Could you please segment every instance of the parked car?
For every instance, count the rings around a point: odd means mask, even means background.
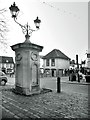
[[[0,71],[0,85],[1,85],[5,86],[8,80],[6,74],[4,72]]]

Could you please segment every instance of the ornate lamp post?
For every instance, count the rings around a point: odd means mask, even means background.
[[[23,32],[25,35],[25,42],[16,44],[12,46],[11,47],[14,52],[15,50],[15,64],[16,68],[15,77],[15,90],[13,90],[17,93],[28,95],[39,93],[40,93],[40,59],[39,52],[41,52],[43,48],[43,46],[37,45],[30,42],[29,39],[32,33],[33,32],[39,30],[40,25],[41,21],[41,20],[38,19],[38,16],[34,21],[36,28],[36,30],[31,29],[31,28],[28,24],[28,23],[25,25],[24,26],[22,25],[18,22],[17,21],[17,17],[19,13],[20,10],[19,9],[17,5],[16,7],[15,1],[9,8],[11,12],[12,16],[12,17],[17,24],[21,27]]]
[[[12,5],[9,7],[12,17],[17,24],[22,28],[22,32],[25,34],[25,38],[26,38],[25,42],[30,42],[29,39],[30,35],[31,37],[32,32],[37,31],[40,27],[41,20],[39,20],[38,16],[34,21],[36,28],[36,30],[32,29],[31,28],[28,24],[28,22],[26,25],[22,25],[17,21],[17,17],[19,13],[20,9],[19,10],[18,5],[17,7],[14,1],[13,5]]]

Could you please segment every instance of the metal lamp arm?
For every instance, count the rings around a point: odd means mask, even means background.
[[[32,34],[32,32],[39,30],[37,29],[35,30],[30,28],[30,25],[29,27],[27,22],[27,27],[23,25],[18,22],[17,21],[15,17],[14,20],[20,27],[21,27],[24,34],[26,33],[24,32],[28,32],[28,34]]]
[[[24,27],[23,25],[16,21],[15,17],[14,20],[21,28]]]
[[[31,37],[32,33],[33,32],[39,30],[39,25],[41,21],[41,20],[38,19],[38,16],[34,21],[36,28],[36,30],[32,29],[31,28],[28,24],[28,23],[25,25],[20,24],[17,20],[17,16],[20,10],[19,11],[18,5],[17,7],[14,1],[13,6],[12,4],[9,8],[12,15],[12,18],[14,18],[14,21],[22,28],[22,32],[25,34],[25,38],[26,38],[25,42],[29,42],[29,37]]]

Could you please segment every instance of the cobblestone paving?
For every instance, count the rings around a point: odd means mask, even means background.
[[[51,92],[46,93],[32,96],[23,96],[14,94],[11,90],[2,90],[2,117],[5,118],[88,118],[88,95],[84,94],[76,94],[68,93],[68,94],[64,92],[61,93]]]

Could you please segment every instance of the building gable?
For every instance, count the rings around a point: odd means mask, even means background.
[[[13,57],[1,56],[0,57],[0,63],[14,63],[13,58]]]
[[[69,60],[71,59],[68,57],[63,53],[59,50],[57,49],[55,49],[53,50],[43,57],[43,59],[48,59],[57,58]]]

